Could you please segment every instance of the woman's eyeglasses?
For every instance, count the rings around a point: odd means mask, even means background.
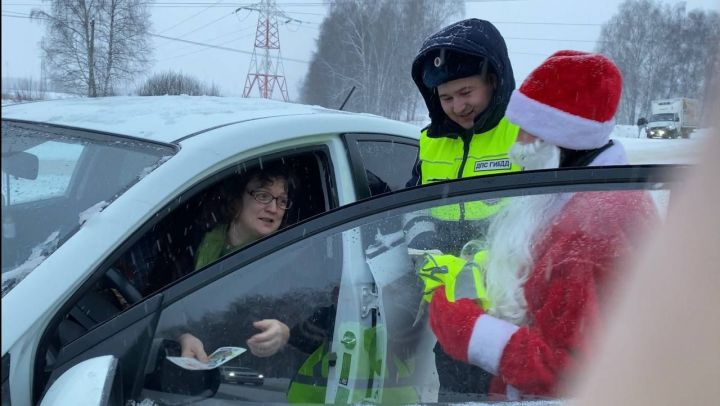
[[[276,197],[269,193],[264,191],[248,191],[247,193],[253,197],[256,201],[262,204],[266,205],[270,204],[273,200],[277,200],[277,207],[281,209],[286,210],[291,207],[293,202],[285,196]]]

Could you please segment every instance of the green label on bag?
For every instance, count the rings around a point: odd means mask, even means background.
[[[347,385],[349,380],[350,367],[351,361],[351,357],[352,357],[350,353],[343,353],[342,365],[339,383],[342,385]]]

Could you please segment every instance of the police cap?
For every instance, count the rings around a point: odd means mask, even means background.
[[[423,66],[422,80],[424,85],[431,89],[450,81],[467,77],[479,74],[485,76],[487,68],[485,62],[485,58],[444,49],[439,49],[427,53],[424,59]]]

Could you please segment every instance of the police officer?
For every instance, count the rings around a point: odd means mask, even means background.
[[[518,127],[510,123],[504,116],[510,96],[515,87],[514,76],[503,37],[490,22],[478,19],[467,19],[446,27],[426,39],[412,65],[412,76],[427,106],[431,122],[421,133],[419,155],[408,187],[446,180],[517,171],[522,169],[509,159],[508,152],[516,139]],[[471,240],[481,238],[485,233],[490,217],[498,210],[502,202],[483,201],[442,206],[406,218],[404,227],[409,249],[440,250],[445,255],[432,257],[426,263],[431,269],[444,268],[450,279],[460,271],[454,267],[453,256],[460,256],[461,247]],[[486,392],[487,380],[479,379],[485,373],[478,368],[455,362],[436,347],[436,360],[441,386],[441,401],[445,392]],[[449,285],[454,282],[442,280]]]
[[[490,22],[478,19],[468,19],[453,24],[428,37],[424,42],[412,65],[412,76],[427,106],[431,122],[421,133],[419,155],[408,187],[445,180],[517,171],[522,169],[509,160],[508,151],[517,136],[518,128],[504,117],[509,98],[515,87],[515,82],[505,43],[499,32]],[[490,205],[477,204],[473,206],[457,205],[432,211],[432,219],[422,218],[406,224],[405,230],[411,235],[411,247],[458,253],[462,244],[477,236],[477,232],[469,229],[474,220],[484,219],[497,210]],[[469,238],[459,238],[449,245],[441,246],[429,236],[435,232],[445,235],[455,235],[461,232]],[[422,223],[416,229],[412,229],[416,222]]]

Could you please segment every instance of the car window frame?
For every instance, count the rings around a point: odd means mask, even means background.
[[[352,170],[352,176],[355,186],[355,192],[358,200],[365,199],[371,197],[370,188],[366,173],[367,169],[360,153],[358,144],[361,142],[386,142],[403,144],[413,146],[419,150],[419,140],[402,136],[382,133],[372,133],[358,132],[356,133],[344,133],[340,135],[345,145]],[[408,181],[412,174],[408,172]]]
[[[448,204],[457,203],[466,195],[482,195],[483,200],[528,194],[621,190],[652,190],[654,185],[670,184],[671,188],[682,180],[687,167],[682,165],[629,165],[620,166],[571,168],[501,174],[452,180],[409,188],[335,208],[319,216],[312,217],[291,226],[267,238],[257,241],[198,272],[191,273],[169,285],[164,289],[145,298],[140,303],[158,303],[152,306],[135,306],[94,328],[77,341],[83,340],[72,348],[73,359],[82,359],[83,354],[103,344],[103,339],[122,333],[123,329],[130,327],[155,313],[155,322],[163,311],[174,303],[202,288],[265,257],[280,247],[286,247],[299,243],[308,238],[316,238],[338,227],[349,229],[398,212],[412,210],[413,206],[442,199]],[[83,290],[79,289],[52,319],[68,312],[70,303],[75,303]],[[36,381],[33,385],[34,400],[38,400],[49,381],[41,389]],[[37,378],[40,356],[40,350],[35,355],[33,376]],[[45,342],[53,328],[47,327],[44,332],[40,342]],[[103,274],[96,271],[93,275],[96,282]],[[93,286],[89,281],[82,286]],[[134,376],[134,382],[141,378]]]
[[[90,129],[26,120],[6,118],[2,118],[2,121],[30,130],[41,132],[47,132],[60,137],[64,136],[76,139],[87,139],[92,141],[109,142],[115,142],[119,139],[141,144],[151,144],[172,150],[172,156],[176,155],[180,150],[180,146],[173,143],[169,143],[122,134]],[[86,147],[81,153],[74,168],[67,187],[62,195],[51,196],[45,199],[36,200],[38,202],[56,199],[68,199],[76,196],[78,188],[83,187],[82,183],[77,177],[81,177],[83,170],[88,164],[90,158]],[[35,201],[23,202],[18,204],[34,203]],[[123,189],[120,194],[125,191]]]

